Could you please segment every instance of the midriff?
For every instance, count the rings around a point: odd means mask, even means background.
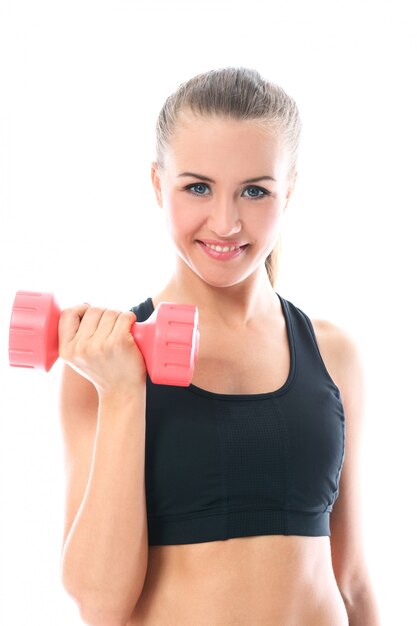
[[[149,546],[147,574],[141,596],[127,626],[333,626],[348,626],[348,616],[333,573],[329,537],[267,535],[247,537],[195,544],[159,546]]]

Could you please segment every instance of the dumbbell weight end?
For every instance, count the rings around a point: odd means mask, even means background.
[[[42,369],[48,372],[59,356],[58,347],[58,325],[61,312],[52,294],[24,291],[17,291],[13,304],[9,332],[9,364],[13,367],[20,367]]]
[[[146,322],[132,324],[131,332],[144,358],[149,376],[154,384],[190,386],[199,347],[198,312],[196,305],[160,303]],[[49,371],[59,355],[59,345],[58,328],[61,311],[52,294],[26,291],[17,291],[12,309],[9,333],[9,363],[12,367],[35,368]]]

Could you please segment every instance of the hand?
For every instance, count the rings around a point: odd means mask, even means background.
[[[84,303],[64,310],[60,315],[58,332],[59,336],[59,356],[75,370],[94,384],[100,396],[111,392],[130,391],[137,389],[140,384],[146,381],[146,365],[143,357],[130,331],[132,326],[137,321],[134,312],[123,312],[95,307]]]

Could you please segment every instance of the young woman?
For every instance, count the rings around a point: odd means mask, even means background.
[[[355,344],[346,332],[327,320],[311,320],[303,311],[275,291],[281,224],[294,187],[301,124],[296,103],[279,87],[247,68],[226,68],[195,76],[166,100],[157,122],[157,159],[151,164],[152,183],[176,250],[176,263],[171,278],[160,292],[124,313],[82,305],[63,311],[60,320],[60,355],[65,361],[61,392],[61,415],[67,459],[68,485],[62,560],[63,583],[87,624],[143,626],[379,626],[378,612],[364,554],[360,500],[359,447],[364,405],[363,367]],[[146,320],[161,301],[198,305],[200,348],[190,387],[154,385],[147,376],[144,361],[129,331],[133,322]]]

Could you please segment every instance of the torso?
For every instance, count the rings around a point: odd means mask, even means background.
[[[148,570],[141,595],[127,626],[348,626],[347,613],[333,573],[329,536],[266,535],[235,538],[229,540],[180,545],[148,546]],[[192,381],[194,385],[213,392],[229,394],[253,394],[270,392],[283,386],[288,377],[290,365],[290,355],[284,316],[278,298],[276,312],[257,329],[231,333],[219,333],[199,319],[200,345]],[[336,384],[338,383],[335,359],[325,322],[312,320],[320,351],[327,368]],[[157,297],[153,299],[155,308],[160,301],[170,301]],[[279,362],[278,366],[271,371],[270,362]]]

